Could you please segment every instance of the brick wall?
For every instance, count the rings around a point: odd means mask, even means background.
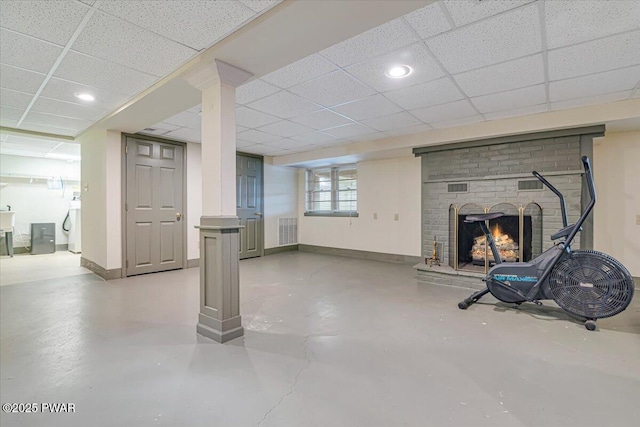
[[[499,203],[510,203],[517,207],[535,203],[543,208],[542,233],[543,250],[551,246],[550,235],[562,228],[561,212],[558,199],[552,192],[545,188],[541,190],[518,190],[518,181],[535,179],[531,174],[532,169],[540,172],[565,195],[570,223],[575,222],[580,214],[582,185],[580,153],[580,136],[572,136],[456,149],[422,154],[423,255],[430,256],[433,248],[433,236],[444,245],[439,247],[445,263],[449,263],[449,209],[452,203],[460,207],[468,203],[473,203],[489,208]],[[468,193],[449,193],[447,185],[452,183],[468,183]],[[573,246],[579,248],[579,234]]]

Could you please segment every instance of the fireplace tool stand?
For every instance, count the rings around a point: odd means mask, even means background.
[[[532,302],[542,306],[540,300],[552,299],[564,310],[585,320],[585,327],[589,330],[596,330],[596,319],[613,316],[625,310],[633,298],[634,286],[632,277],[623,265],[608,255],[592,250],[572,250],[570,245],[596,203],[596,193],[589,159],[585,155],[582,159],[585,172],[585,177],[591,200],[575,224],[568,225],[566,206],[563,195],[541,175],[534,171],[533,175],[559,197],[564,228],[551,236],[552,240],[564,239],[531,261],[525,263],[503,262],[487,224],[491,220],[501,217],[504,213],[492,213],[466,216],[465,222],[478,222],[485,236],[496,263],[485,276],[486,288],[473,294],[458,304],[459,308],[465,310],[489,292],[500,301],[519,305],[524,302]]]
[[[434,262],[439,266],[441,265],[440,260],[438,255],[437,246],[436,236],[434,236],[433,247],[432,256],[429,258],[425,259],[425,265],[427,262],[431,268]]]

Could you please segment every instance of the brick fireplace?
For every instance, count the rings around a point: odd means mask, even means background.
[[[557,197],[530,174],[534,169],[542,174],[565,195],[570,224],[578,218],[583,204],[588,202],[588,196],[583,185],[581,155],[592,156],[592,139],[604,135],[604,126],[589,127],[490,139],[414,149],[414,154],[422,159],[422,253],[425,258],[432,257],[434,242],[442,266],[429,267],[425,262],[416,266],[419,280],[429,283],[479,288],[484,286],[479,279],[493,263],[492,255],[485,246],[478,225],[464,223],[465,215],[492,212],[502,212],[506,215],[490,223],[494,236],[500,236],[501,258],[506,261],[528,261],[553,245],[549,237],[563,226],[560,207]],[[592,244],[592,221],[584,225],[584,230],[575,240],[574,247],[590,248]]]

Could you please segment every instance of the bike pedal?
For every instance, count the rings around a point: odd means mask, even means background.
[[[539,306],[543,306],[543,303],[542,302],[537,300],[533,300],[532,302]]]

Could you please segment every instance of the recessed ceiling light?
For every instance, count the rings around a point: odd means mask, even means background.
[[[402,78],[407,76],[412,73],[412,68],[408,66],[404,65],[396,65],[387,70],[385,73],[386,76],[392,78]]]
[[[95,100],[94,96],[91,95],[86,93],[74,93],[74,96],[84,101],[93,101]]]

